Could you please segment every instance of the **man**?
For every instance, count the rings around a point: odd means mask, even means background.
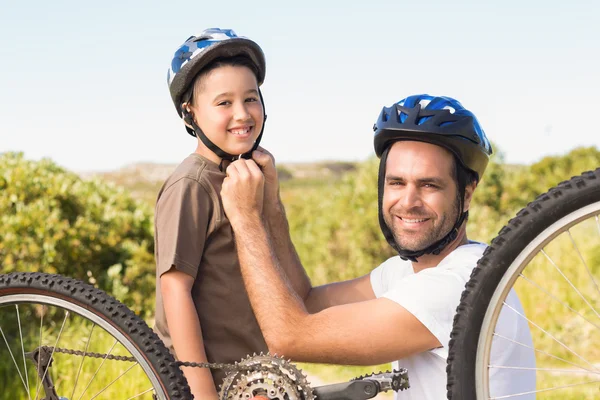
[[[409,97],[382,111],[375,125],[375,152],[381,159],[379,175],[379,218],[384,237],[400,255],[386,261],[368,275],[352,280],[313,288],[305,276],[303,284],[292,287],[289,282],[297,282],[302,268],[290,240],[281,204],[276,199],[276,175],[271,157],[257,152],[254,160],[239,160],[229,166],[222,190],[223,204],[234,231],[243,276],[249,297],[270,351],[298,361],[343,364],[371,365],[395,361],[394,368],[407,368],[411,387],[408,391],[397,394],[398,399],[443,399],[446,395],[446,361],[453,318],[466,282],[486,246],[467,239],[466,226],[471,199],[493,150],[475,116],[452,98],[417,95]],[[504,366],[533,368],[536,360],[527,345],[531,346],[531,338],[526,321],[515,313],[502,311],[498,329],[511,340],[493,348],[492,362]],[[535,389],[535,372],[511,369],[491,371],[491,394],[495,396],[521,393]],[[516,296],[511,296],[513,309],[522,310]],[[287,276],[294,270],[293,280]]]

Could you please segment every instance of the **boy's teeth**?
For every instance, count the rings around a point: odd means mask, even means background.
[[[239,135],[245,134],[249,132],[250,128],[247,128],[243,129],[234,129],[229,131],[234,134]]]

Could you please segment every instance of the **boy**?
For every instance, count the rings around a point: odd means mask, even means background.
[[[198,138],[195,152],[184,159],[160,189],[155,208],[156,306],[156,331],[167,346],[181,361],[231,363],[255,352],[268,350],[250,305],[240,272],[232,230],[221,204],[220,192],[227,164],[240,156],[248,158],[260,141],[266,116],[259,87],[264,81],[266,67],[264,53],[254,41],[236,35],[232,30],[213,28],[187,39],[174,55],[168,78],[170,93],[178,113],[183,120],[188,133]],[[195,399],[217,399],[217,391],[225,371],[189,367],[183,369]]]

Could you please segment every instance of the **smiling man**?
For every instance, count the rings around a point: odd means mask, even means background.
[[[411,389],[397,394],[398,399],[443,399],[446,395],[446,361],[454,314],[464,287],[487,245],[467,240],[466,228],[471,200],[492,152],[491,146],[474,115],[453,98],[415,95],[383,109],[374,127],[375,153],[381,158],[378,183],[380,226],[387,241],[398,253],[367,275],[356,279],[312,288],[306,276],[303,285],[289,283],[298,282],[303,270],[290,240],[282,205],[276,194],[276,174],[272,158],[262,153],[254,152],[254,160],[239,160],[229,166],[222,190],[223,205],[233,228],[244,281],[252,305],[270,351],[298,361],[366,365],[394,362],[394,368],[407,368]],[[533,368],[536,361],[530,349],[531,337],[526,321],[511,310],[502,310],[499,328],[509,340],[493,347],[492,363],[510,367],[491,372],[492,396],[501,396],[535,390],[535,372],[525,372],[511,367]],[[514,295],[509,297],[513,309],[521,310],[518,298]]]

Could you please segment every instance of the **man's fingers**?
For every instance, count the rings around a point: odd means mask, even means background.
[[[261,168],[252,160],[245,160],[248,161],[246,164],[251,175],[255,177],[263,177],[263,174]]]
[[[273,157],[271,153],[264,149],[260,147],[252,153],[252,157],[255,162],[262,168],[266,167],[270,164],[275,164],[274,158]]]
[[[227,167],[226,171],[227,175],[235,180],[239,179],[246,180],[251,178],[253,179],[260,178],[262,179],[263,175],[261,170],[257,164],[252,160],[240,159],[233,162]]]
[[[234,161],[228,166],[227,170],[228,172],[230,168],[232,173],[228,174],[234,178],[238,178],[243,179],[248,177],[250,173],[244,159],[240,159],[235,161]]]

